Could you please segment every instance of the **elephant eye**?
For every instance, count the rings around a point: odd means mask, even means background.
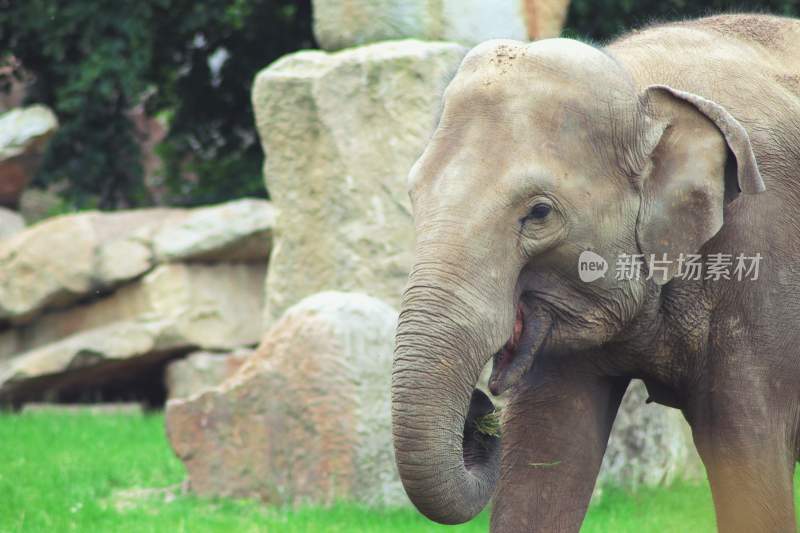
[[[531,209],[527,217],[536,220],[541,220],[545,218],[551,213],[552,207],[545,203],[536,203]]]

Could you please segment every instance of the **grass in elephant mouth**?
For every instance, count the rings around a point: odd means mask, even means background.
[[[476,418],[474,422],[475,428],[479,433],[492,437],[499,437],[501,429],[501,413],[500,409],[496,409],[493,411],[485,415]]]

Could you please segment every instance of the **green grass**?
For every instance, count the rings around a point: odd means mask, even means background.
[[[170,499],[159,493],[124,506],[118,493],[124,490],[176,486],[184,479],[184,468],[174,457],[164,436],[162,416],[98,415],[62,415],[40,413],[20,415],[0,415],[0,532],[64,532],[71,531],[104,532],[143,532],[262,531],[288,533],[323,532],[483,532],[488,530],[488,514],[484,513],[469,524],[455,528],[433,525],[411,509],[377,511],[362,509],[353,505],[340,505],[330,509],[310,508],[297,510],[269,509],[250,501],[203,500],[180,494]],[[691,533],[715,531],[712,504],[707,484],[678,484],[668,489],[650,489],[631,494],[620,490],[606,489],[600,501],[591,507],[582,532],[669,532]]]

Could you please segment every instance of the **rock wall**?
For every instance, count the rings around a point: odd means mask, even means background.
[[[87,212],[50,218],[0,242],[0,318],[20,325],[30,321],[47,309],[62,307],[92,295],[109,291],[121,284],[145,274],[159,264],[178,261],[252,260],[265,262],[270,250],[274,213],[271,206],[265,201],[244,199],[218,206],[189,210],[158,208],[107,213]]]
[[[266,265],[271,246],[274,211],[268,201],[244,199],[226,204],[196,209],[148,209],[110,213],[88,212],[47,219],[0,242],[0,403],[18,403],[36,398],[58,399],[61,395],[135,375],[167,360],[197,349],[228,350],[255,345],[260,338]]]

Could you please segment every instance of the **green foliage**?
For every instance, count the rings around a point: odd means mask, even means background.
[[[601,42],[605,42],[629,29],[642,27],[655,22],[663,22],[704,16],[719,13],[746,12],[769,13],[788,16],[797,16],[800,12],[800,0],[626,0],[572,0],[570,6],[565,32],[569,36],[587,37]]]
[[[169,135],[159,151],[166,164],[168,185],[178,203],[206,203],[239,196],[263,195],[264,188],[260,173],[263,157],[256,134],[250,99],[250,90],[255,73],[279,57],[294,50],[313,46],[310,0],[216,0],[200,2],[193,0],[163,0],[164,6],[158,14],[158,30],[154,36],[153,59],[149,76],[160,88],[148,105],[150,112],[168,109],[171,113]],[[196,176],[196,180],[185,180],[186,173]],[[216,71],[210,66],[216,62],[222,65]]]
[[[36,182],[41,185],[65,183],[69,201],[77,207],[126,207],[153,203],[141,177],[143,172],[137,132],[129,114],[133,107],[143,103],[149,114],[168,116],[168,136],[159,151],[164,161],[167,188],[165,200],[172,203],[193,204],[219,201],[243,195],[264,195],[260,177],[261,159],[249,98],[250,85],[256,72],[279,56],[302,47],[312,46],[310,0],[145,0],[121,3],[115,0],[0,0],[0,49],[20,61],[35,80],[30,100],[52,106],[63,125],[52,141]]]
[[[247,195],[263,195],[260,154],[248,92],[256,72],[284,53],[313,46],[310,0],[142,0],[130,3],[112,0],[0,0],[0,62],[13,56],[35,77],[30,101],[46,103],[56,111],[62,126],[49,146],[46,159],[36,179],[37,185],[64,184],[69,206],[110,208],[146,205],[157,201],[176,204],[202,204]],[[566,33],[605,41],[631,27],[643,26],[655,20],[669,20],[727,11],[758,11],[789,15],[800,14],[800,0],[735,1],[725,0],[572,0]],[[139,140],[129,112],[142,103],[150,116],[165,117],[169,133],[157,150],[163,162],[163,181],[156,199],[151,196],[154,187],[144,187]],[[0,69],[0,88],[8,83],[8,69]]]
[[[143,22],[151,13],[146,3],[132,3],[123,15],[114,1],[88,2],[62,2],[50,0],[0,1],[0,50],[11,52],[35,77],[32,100],[46,103],[55,109],[62,126],[50,145],[43,168],[43,181],[52,182],[65,179],[72,185],[70,192],[96,197],[104,205],[133,203],[143,195],[139,152],[132,127],[125,114],[145,88],[145,81],[139,74],[151,60],[147,43],[149,30]]]
[[[501,422],[501,411],[497,409],[483,416],[476,418],[474,422],[476,430],[481,434],[493,437],[500,437],[502,425]]]

